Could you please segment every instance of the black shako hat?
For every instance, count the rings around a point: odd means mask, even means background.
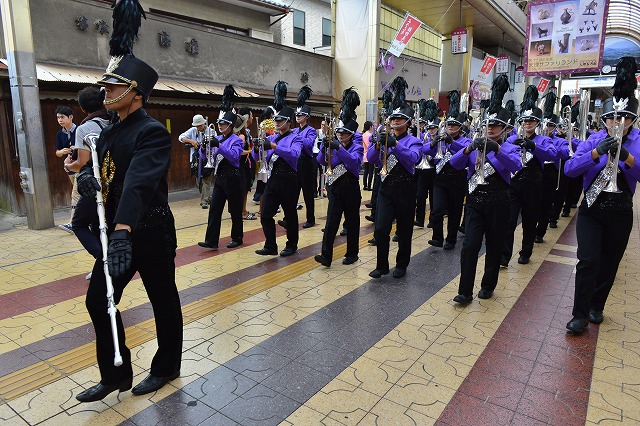
[[[542,111],[541,109],[537,107],[532,107],[534,108],[522,111],[518,119],[518,122],[529,119],[530,120],[537,120],[539,123],[542,119]]]
[[[147,18],[138,0],[132,0],[124,1],[113,2],[113,31],[110,41],[110,51],[111,59],[102,79],[96,83],[100,85],[113,84],[128,86],[128,90],[119,97],[107,103],[115,103],[132,90],[136,90],[147,101],[158,79],[158,74],[152,67],[140,59],[135,57],[132,52],[133,44],[141,24],[141,17]]]
[[[238,118],[236,114],[231,111],[227,111],[220,115],[220,116],[217,121],[217,123],[225,123],[236,126],[235,125],[237,118]]]
[[[510,118],[509,112],[505,108],[501,108],[495,113],[487,112],[485,118],[487,125],[496,125],[507,126]]]
[[[635,96],[635,90],[637,87],[637,81],[635,75],[638,67],[634,57],[622,57],[616,67],[616,79],[613,86],[613,97],[606,99],[603,103],[603,112],[600,119],[603,121],[614,116],[616,108],[618,115],[635,119],[638,114],[638,100]]]
[[[351,119],[346,123],[341,122],[343,121],[339,121],[337,126],[335,130],[336,134],[338,132],[347,132],[352,134],[353,136],[357,130],[359,126],[357,122],[353,119]]]

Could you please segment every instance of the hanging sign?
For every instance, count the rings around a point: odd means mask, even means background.
[[[552,75],[589,72],[599,72],[602,66],[608,9],[610,0],[532,0],[528,5],[525,57],[525,74],[530,75]]]
[[[520,66],[516,68],[515,73],[515,83],[524,83],[525,81],[524,67],[522,66]]]
[[[550,82],[551,81],[543,78],[541,78],[538,84],[537,88],[539,93],[544,93],[546,90]]]
[[[403,22],[390,45],[388,52],[399,58],[401,53],[407,45],[415,33],[422,24],[422,22],[407,12]]]
[[[466,28],[456,28],[452,33],[451,44],[451,54],[462,54],[467,53],[467,40],[468,32]]]
[[[496,73],[501,74],[505,74],[509,72],[509,67],[510,63],[509,56],[503,53],[498,56],[496,66]]]
[[[481,76],[485,78],[490,74],[494,66],[496,65],[497,59],[496,57],[489,55],[487,55],[484,60],[483,64],[480,71]]]

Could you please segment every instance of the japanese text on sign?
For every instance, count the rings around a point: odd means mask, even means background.
[[[407,13],[403,22],[390,45],[388,52],[399,58],[401,53],[407,45],[417,30],[422,24],[420,20]]]

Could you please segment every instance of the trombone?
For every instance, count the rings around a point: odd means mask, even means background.
[[[205,146],[205,155],[207,162],[205,168],[215,168],[214,162],[215,163],[214,149],[211,145],[211,142],[217,135],[215,128],[215,124],[211,123],[210,125],[208,122],[208,116],[206,120],[203,139],[203,142]]]

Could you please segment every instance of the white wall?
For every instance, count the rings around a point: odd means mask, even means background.
[[[297,0],[292,3],[292,8],[305,12],[305,45],[293,44],[293,11],[272,26],[274,34],[274,42],[295,48],[321,54],[330,55],[330,49],[322,48],[322,17],[331,20],[332,15],[331,8],[331,4],[326,0]],[[272,17],[272,22],[280,18],[278,17]]]

